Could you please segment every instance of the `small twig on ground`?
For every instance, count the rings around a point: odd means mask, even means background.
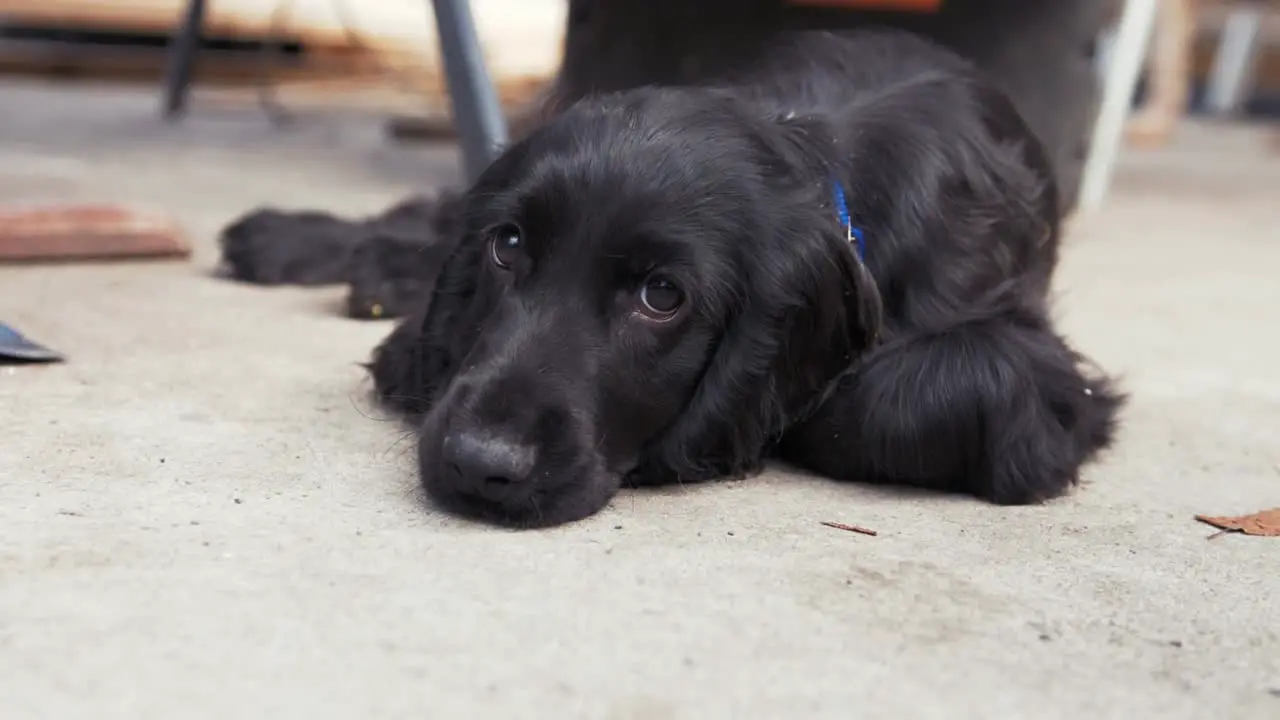
[[[847,531],[870,536],[878,536],[877,532],[864,527],[829,521],[821,521],[822,525],[836,529]]]

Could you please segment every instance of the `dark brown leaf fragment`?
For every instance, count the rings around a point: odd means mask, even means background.
[[[1195,519],[1226,532],[1238,532],[1248,535],[1272,537],[1280,537],[1280,508],[1274,508],[1247,515],[1237,516],[1216,516],[1196,515]]]

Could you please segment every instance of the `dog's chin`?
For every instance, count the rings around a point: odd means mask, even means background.
[[[618,491],[620,484],[619,477],[607,475],[585,475],[572,481],[553,484],[544,482],[522,497],[497,501],[485,498],[464,488],[454,487],[439,479],[439,475],[423,473],[422,480],[429,496],[441,509],[458,516],[490,524],[518,529],[531,529],[552,527],[587,518],[604,508]]]
[[[621,485],[621,475],[598,470],[598,463],[585,463],[574,469],[558,473],[552,472],[530,481],[530,487],[509,497],[497,499],[483,497],[476,489],[459,483],[442,470],[434,447],[425,441],[420,448],[419,467],[420,479],[430,499],[440,508],[454,515],[490,524],[517,529],[547,528],[587,518],[603,509],[617,493]]]
[[[619,483],[592,482],[589,486],[576,484],[535,490],[530,496],[516,500],[493,501],[453,488],[436,487],[424,476],[424,483],[430,496],[440,508],[454,515],[489,524],[516,529],[533,529],[553,527],[584,519],[603,509],[616,493]]]

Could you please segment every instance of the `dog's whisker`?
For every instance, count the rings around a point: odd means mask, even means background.
[[[417,434],[415,430],[407,429],[400,433],[399,437],[383,452],[382,458],[385,459],[394,453],[401,457],[405,452],[413,451],[414,447],[402,447],[406,440],[417,439]],[[396,453],[397,449],[401,452]]]
[[[375,415],[370,412],[365,410],[357,400],[355,394],[348,394],[348,401],[351,407],[359,414],[366,419],[377,422],[402,423],[407,420],[403,415],[394,413],[388,413],[384,415]],[[409,402],[419,402],[420,398],[404,395],[387,394],[379,397],[383,400],[399,400]],[[380,398],[373,398],[377,400]]]

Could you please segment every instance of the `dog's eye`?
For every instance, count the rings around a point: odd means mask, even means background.
[[[514,225],[506,225],[501,227],[491,236],[490,245],[490,255],[493,263],[503,269],[510,269],[517,259],[522,246],[521,229]]]
[[[684,295],[680,288],[667,278],[659,276],[648,278],[641,288],[639,296],[642,305],[641,310],[647,316],[656,320],[668,320],[677,312],[684,302]]]

